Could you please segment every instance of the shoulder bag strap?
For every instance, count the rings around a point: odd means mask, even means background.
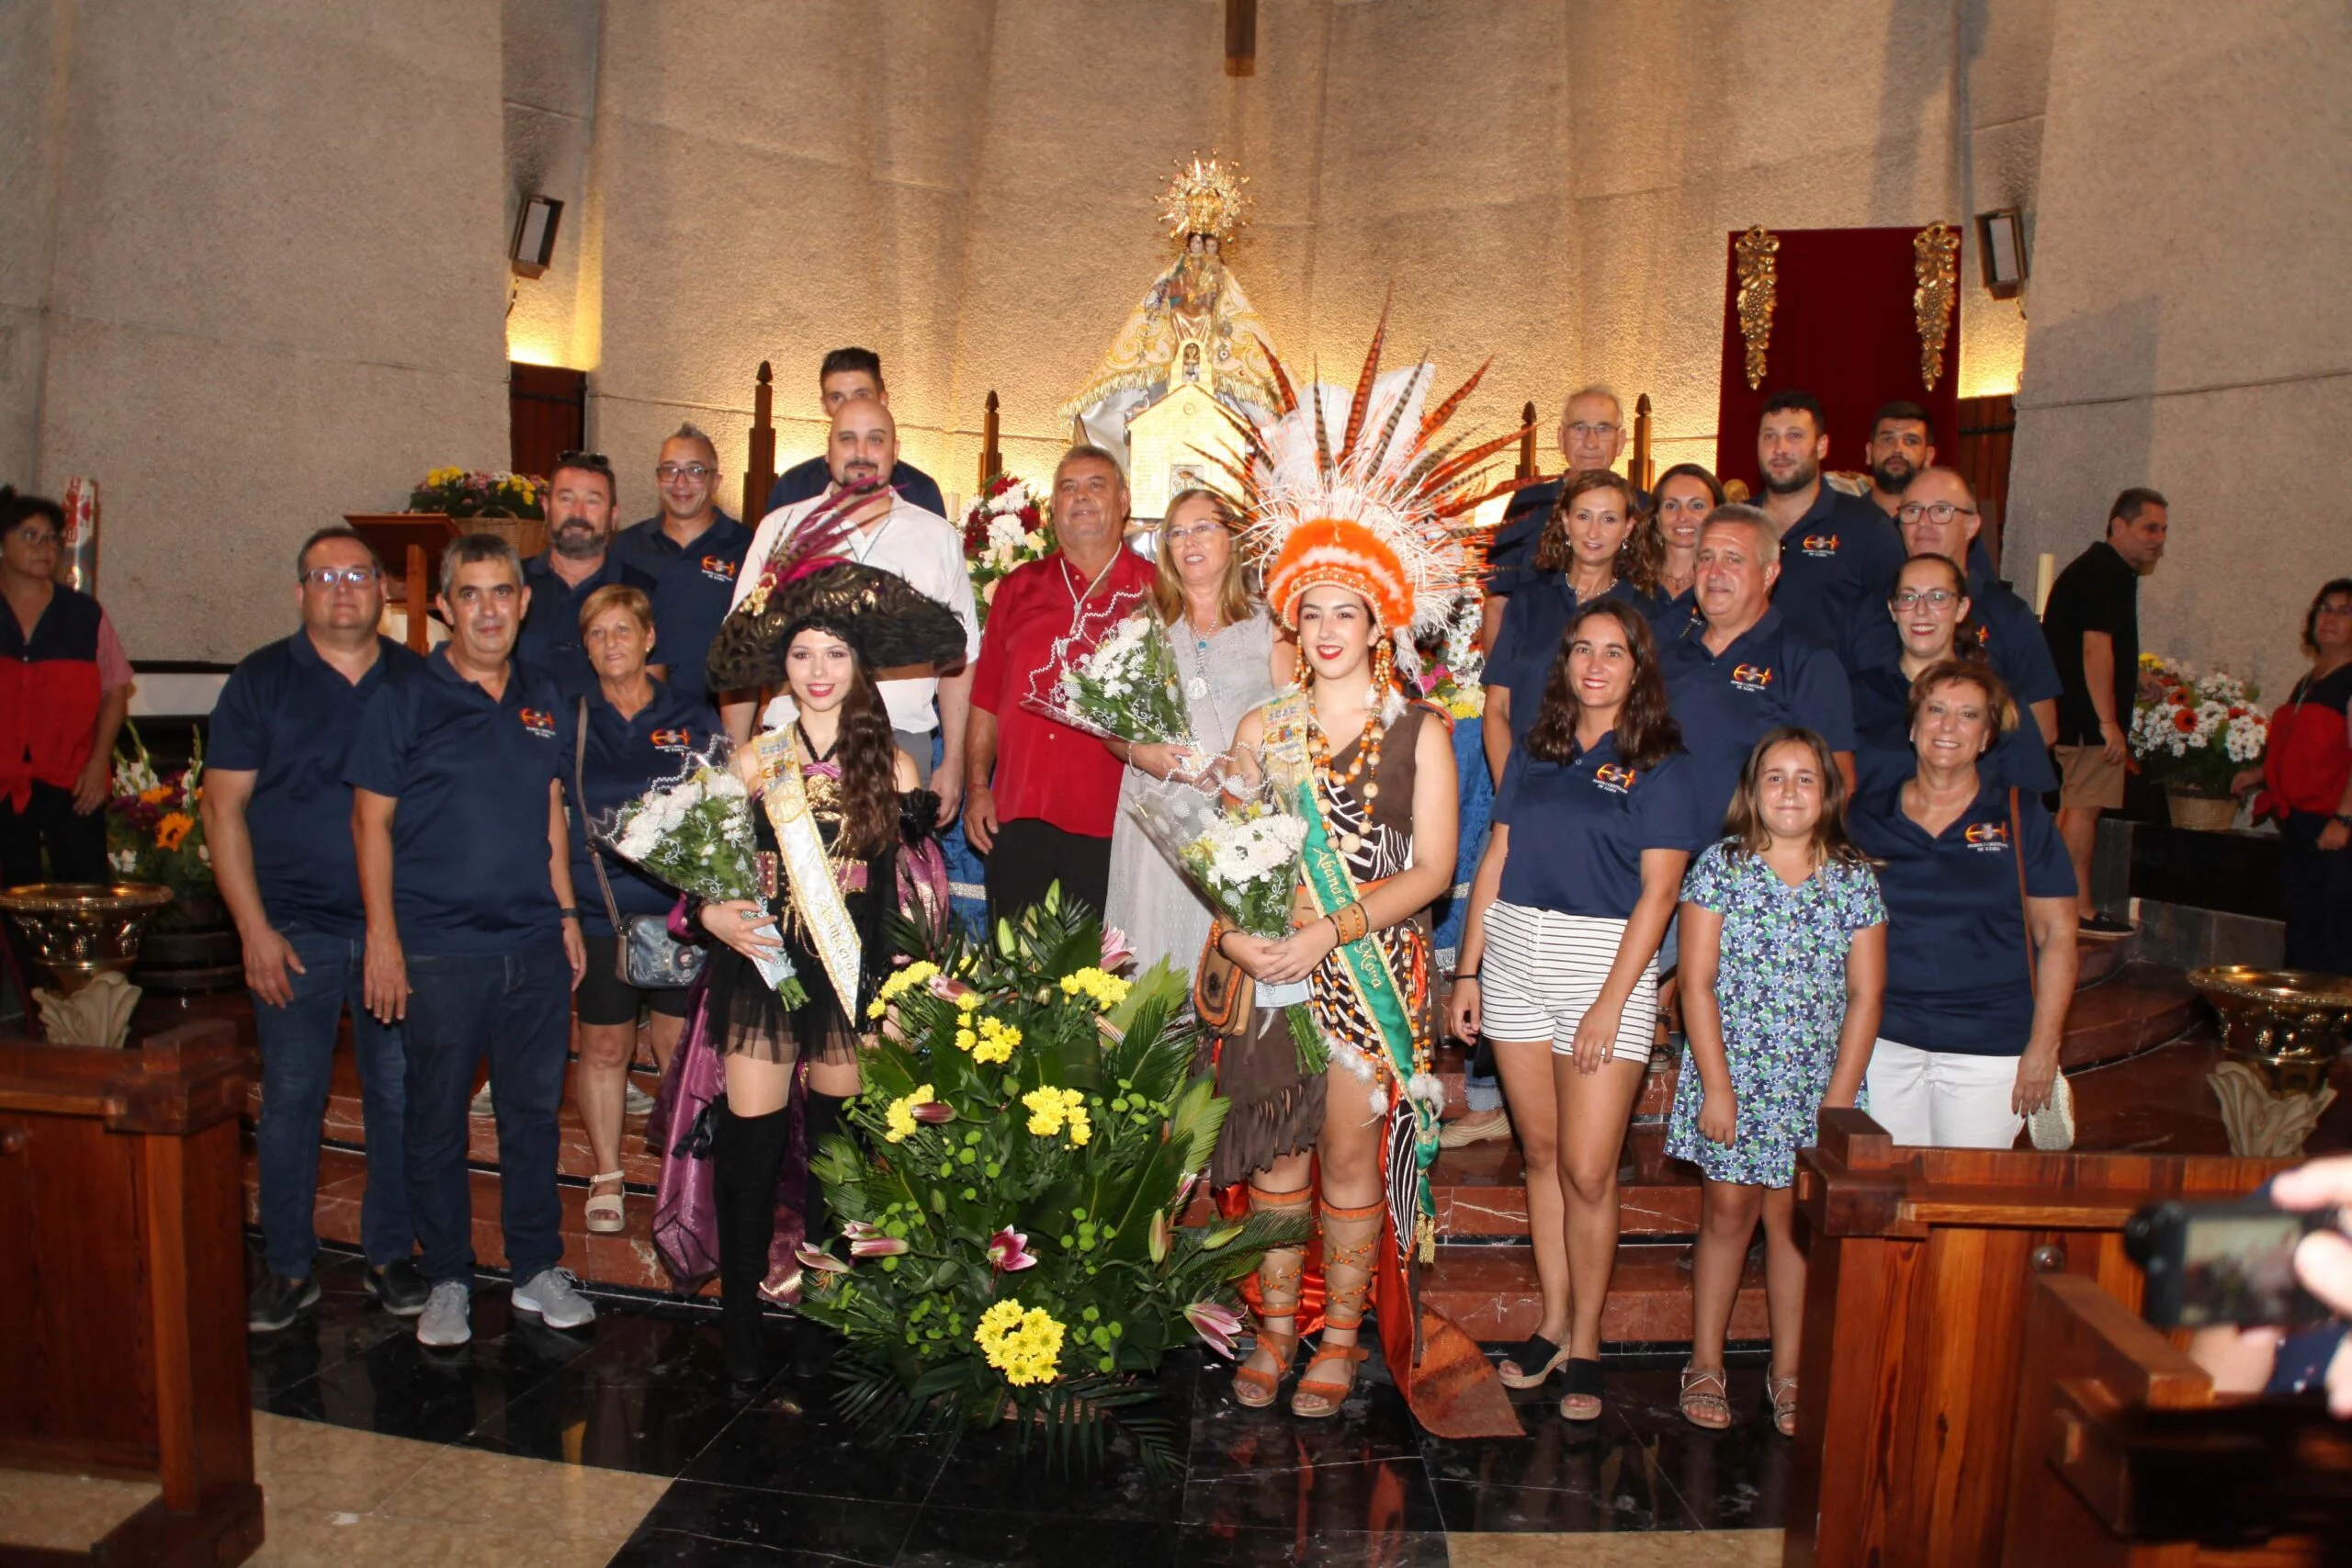
[[[587,838],[588,856],[596,877],[615,938],[615,964],[617,976],[626,981],[626,944],[622,939],[622,922],[603,861],[602,854],[591,833],[584,788],[584,753],[589,716],[588,701],[584,694],[578,699],[578,719],[575,748],[575,801],[582,818],[581,831]]]
[[[2024,921],[2025,949],[2028,964],[2030,988],[2038,992],[2038,969],[2025,870],[2019,805],[2019,789],[2012,784],[2008,791],[2008,825],[2013,859],[2017,867],[2021,915]]]

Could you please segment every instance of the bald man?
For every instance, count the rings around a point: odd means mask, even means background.
[[[912,756],[927,784],[941,795],[940,825],[953,822],[961,807],[965,739],[973,672],[979,648],[978,622],[960,532],[944,517],[898,494],[883,491],[865,500],[851,516],[855,527],[846,547],[852,558],[899,577],[952,610],[967,628],[967,659],[957,671],[876,680],[899,746]],[[825,460],[831,479],[825,493],[774,510],[761,522],[736,582],[734,604],[746,597],[778,543],[844,488],[865,485],[892,474],[897,459],[896,426],[887,405],[876,398],[845,400],[833,410]],[[772,728],[791,723],[796,712],[788,696],[779,693],[769,698],[763,712],[749,698],[721,704],[726,729],[740,741],[748,738],[757,718]],[[934,735],[944,735],[937,774],[933,773]]]

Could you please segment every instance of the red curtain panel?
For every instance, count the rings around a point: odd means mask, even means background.
[[[1810,392],[1822,403],[1831,441],[1826,468],[1861,471],[1872,415],[1885,402],[1906,399],[1927,408],[1934,419],[1940,461],[1951,462],[1958,449],[1959,286],[1945,333],[1942,371],[1931,390],[1923,380],[1920,338],[1914,311],[1915,240],[1920,227],[1768,231],[1781,242],[1776,256],[1775,306],[1762,380],[1750,389],[1737,307],[1739,231],[1727,236],[1716,473],[1760,489],[1755,438],[1765,401],[1773,392],[1797,388]]]

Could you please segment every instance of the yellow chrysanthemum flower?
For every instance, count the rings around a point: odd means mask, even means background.
[[[958,994],[956,999],[956,1005],[963,1012],[969,1013],[980,1008],[983,1004],[984,998],[978,990],[967,990]]]
[[[1130,983],[1095,966],[1089,966],[1062,978],[1059,983],[1064,995],[1075,998],[1082,993],[1093,1001],[1098,1010],[1107,1010],[1123,1001],[1131,988]]]
[[[1009,1060],[1014,1048],[1021,1043],[1023,1035],[1018,1028],[993,1018],[982,1018],[978,1021],[976,1043],[968,1047],[976,1062],[999,1066]],[[958,1031],[958,1043],[962,1044],[968,1031]]]
[[[1054,1381],[1066,1332],[1064,1325],[1040,1308],[1023,1309],[1018,1302],[1008,1300],[994,1303],[983,1313],[974,1331],[974,1339],[982,1348],[985,1359],[1014,1386],[1028,1386]]]
[[[933,1086],[927,1083],[917,1086],[906,1096],[892,1101],[886,1109],[886,1141],[895,1144],[902,1142],[915,1132],[917,1125],[913,1113],[913,1106],[930,1101],[933,1097]]]
[[[1035,1136],[1052,1136],[1060,1131],[1067,1118],[1061,1089],[1046,1087],[1026,1093],[1021,1102],[1031,1112],[1026,1128]]]
[[[1069,1108],[1068,1134],[1070,1145],[1075,1147],[1082,1147],[1091,1141],[1091,1119],[1083,1105],[1073,1103]]]

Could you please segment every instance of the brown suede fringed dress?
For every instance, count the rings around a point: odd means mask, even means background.
[[[1311,1148],[1320,1137],[1329,1094],[1352,1095],[1357,1120],[1385,1113],[1390,1100],[1374,1061],[1385,1055],[1373,1022],[1363,1016],[1336,950],[1309,975],[1310,1003],[1330,1057],[1326,1074],[1302,1075],[1283,1010],[1254,1008],[1222,1047],[1218,1090],[1232,1105],[1211,1160],[1211,1180],[1220,1188],[1243,1181],[1284,1155]],[[1374,799],[1367,803],[1345,784],[1319,785],[1328,829],[1338,839],[1360,890],[1401,872],[1410,864],[1418,741],[1421,725],[1441,721],[1429,707],[1415,702],[1390,724],[1382,741]],[[1390,961],[1417,1034],[1428,1039],[1435,1026],[1430,977],[1430,922],[1427,909],[1374,934]],[[1342,775],[1361,746],[1361,736],[1333,755],[1332,773]]]

